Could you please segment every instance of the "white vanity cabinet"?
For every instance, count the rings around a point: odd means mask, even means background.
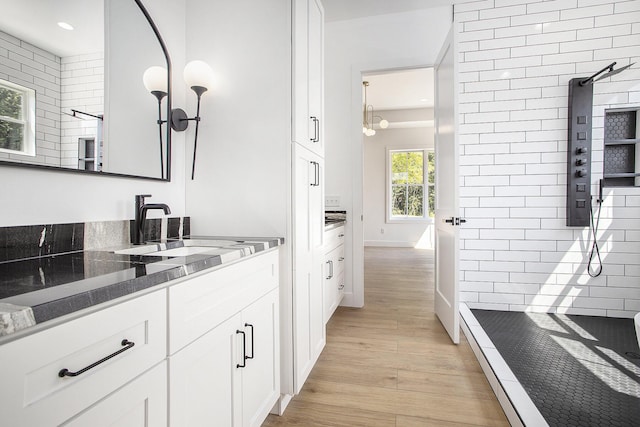
[[[163,361],[166,357],[166,290],[160,290],[94,312],[33,334],[0,345],[0,373],[2,380],[0,391],[0,424],[10,426],[56,426],[61,424],[98,426],[109,425],[166,425],[166,367]],[[88,369],[86,368],[115,353],[113,357]],[[126,411],[131,411],[136,416],[129,419]],[[61,376],[66,372],[77,376]],[[109,414],[106,418],[95,414]],[[127,402],[124,407],[117,402]]]
[[[323,291],[324,295],[324,323],[327,323],[341,302],[344,295],[345,279],[345,253],[344,249],[345,227],[343,225],[325,232],[325,254]]]
[[[280,396],[280,372],[278,251],[273,251],[194,278],[169,288],[169,378],[170,426],[260,426]]]

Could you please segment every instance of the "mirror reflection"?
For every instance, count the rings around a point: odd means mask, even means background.
[[[158,123],[158,102],[145,88],[141,77],[150,66],[167,67],[167,62],[157,38],[135,0],[19,0],[5,4],[0,15],[0,161],[104,173],[111,173],[168,180],[167,155],[167,126]],[[160,108],[167,108],[166,99]]]

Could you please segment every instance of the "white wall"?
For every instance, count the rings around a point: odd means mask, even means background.
[[[431,66],[435,63],[435,59],[451,25],[451,7],[440,7],[427,10],[377,16],[359,19],[328,22],[325,26],[325,124],[326,194],[341,196],[341,208],[348,211],[346,251],[352,262],[347,264],[344,304],[360,306],[364,303],[363,288],[363,227],[359,217],[363,215],[362,194],[363,183],[362,112],[362,73],[370,71]]]
[[[194,125],[187,130],[187,209],[192,218],[191,229],[194,234],[231,235],[287,236],[287,222],[290,203],[289,187],[291,132],[291,25],[290,0],[214,2],[207,0],[190,0],[187,9],[187,61],[197,59],[204,60],[213,68],[216,80],[214,88],[203,94],[195,176],[191,181],[191,159],[193,147]],[[195,95],[188,92],[185,110],[192,116],[195,111]],[[181,76],[181,70],[177,70],[177,77]]]
[[[172,182],[168,183],[137,179],[99,177],[63,172],[55,172],[0,165],[0,180],[3,184],[0,190],[0,226],[15,226],[19,225],[133,219],[134,213],[134,195],[144,193],[153,194],[151,201],[168,203],[174,216],[184,215],[184,144],[182,135],[174,135]],[[156,22],[164,38],[175,66],[180,69],[184,63],[184,21],[185,0],[145,0],[145,4]],[[179,103],[184,97],[184,86],[175,84],[177,95],[175,100]]]
[[[640,188],[607,188],[598,237],[604,264],[602,276],[593,279],[586,274],[587,251],[591,242],[587,228],[566,227],[565,220],[568,82],[571,78],[590,75],[614,61],[620,66],[640,61],[640,1],[568,0],[549,1],[495,0],[456,5],[456,19],[459,23],[460,81],[461,206],[468,223],[461,229],[461,297],[473,307],[520,311],[525,310],[628,317],[640,310]],[[604,108],[640,105],[640,67],[636,65],[617,76],[597,82],[594,87],[592,184],[602,177]]]
[[[380,246],[413,247],[419,244],[425,248],[433,248],[431,221],[399,223],[386,221],[387,198],[387,172],[388,164],[387,150],[392,149],[434,149],[434,135],[432,127],[424,128],[399,128],[377,129],[376,135],[364,138],[364,180],[363,184],[364,240],[365,246]],[[392,122],[403,120],[408,110],[399,110],[395,111],[376,111],[376,114]],[[421,109],[422,120],[433,120],[433,109]],[[408,116],[407,120],[415,120],[415,116]]]

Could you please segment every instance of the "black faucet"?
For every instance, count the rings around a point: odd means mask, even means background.
[[[171,214],[170,208],[165,204],[145,204],[144,200],[147,197],[153,197],[147,194],[148,195],[135,195],[135,215],[133,239],[132,243],[137,245],[145,243],[144,233],[147,211],[153,209],[162,209],[166,215]]]

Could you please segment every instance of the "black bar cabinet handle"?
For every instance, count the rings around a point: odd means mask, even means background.
[[[315,164],[316,168],[316,186],[320,186],[320,164],[316,162]]]
[[[237,364],[236,367],[239,368],[245,368],[246,366],[245,360],[247,359],[246,352],[246,344],[245,340],[246,336],[244,331],[238,330],[237,329],[236,334],[242,334],[243,338],[242,340],[243,346],[243,351],[242,364]]]
[[[255,354],[254,347],[254,326],[251,324],[245,323],[245,327],[250,327],[251,329],[251,356],[245,356],[246,359],[253,359]]]
[[[72,372],[65,368],[60,370],[58,373],[59,377],[63,378],[67,376],[71,377],[75,377],[80,375],[85,372],[101,364],[125,351],[133,347],[135,343],[125,339],[120,342],[123,348],[84,368],[76,372]]]
[[[313,116],[310,117],[314,124],[314,137],[309,139],[314,143],[319,141],[319,121],[317,117]]]
[[[310,186],[316,186],[316,174],[317,166],[316,168],[317,163],[314,161],[310,161],[310,164],[313,165],[314,169],[314,180],[311,184],[310,182]]]

